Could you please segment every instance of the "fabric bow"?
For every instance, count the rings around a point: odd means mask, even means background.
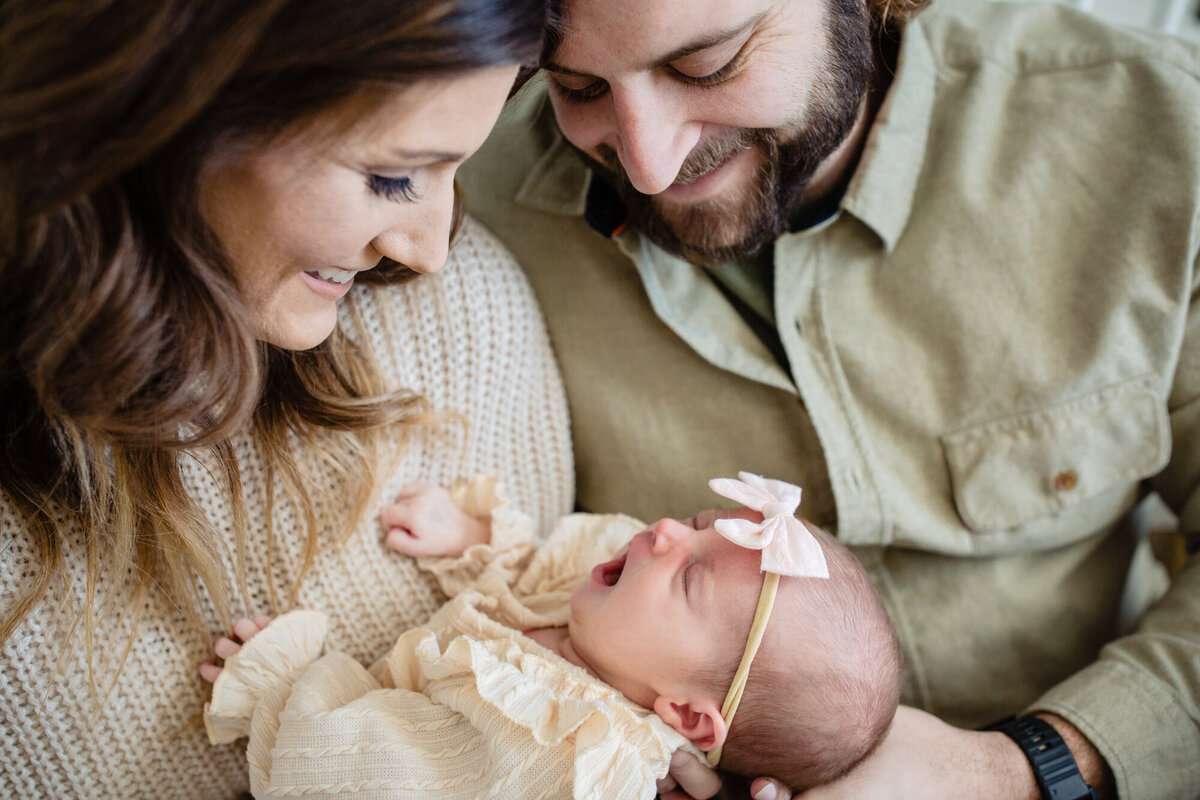
[[[801,500],[801,488],[786,482],[765,478],[749,472],[738,472],[739,480],[720,478],[709,480],[709,486],[713,491],[748,508],[761,512],[764,518],[762,522],[731,518],[717,520],[714,525],[717,532],[739,546],[762,551],[760,571],[799,577],[829,578],[827,563],[818,540],[794,514]]]

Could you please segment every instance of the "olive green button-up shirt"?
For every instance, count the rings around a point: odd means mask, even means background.
[[[1122,798],[1200,798],[1200,566],[1194,557],[1146,614],[1128,603],[1155,580],[1126,523],[1129,511],[1152,489],[1175,510],[1185,531],[1200,531],[1200,308],[1193,306],[1200,248],[1200,56],[1194,46],[1156,35],[1117,30],[1063,7],[938,0],[905,28],[895,76],[837,216],[814,228],[780,237],[775,244],[775,317],[790,372],[775,359],[704,271],[664,252],[631,231],[605,240],[582,221],[590,174],[564,145],[538,87],[530,87],[506,113],[497,132],[465,171],[470,207],[524,263],[543,306],[568,388],[582,505],[641,516],[686,515],[716,504],[704,481],[744,468],[804,485],[804,515],[833,526],[869,570],[898,628],[909,661],[903,700],[969,727],[1030,707],[1057,712],[1077,725],[1106,757]]]

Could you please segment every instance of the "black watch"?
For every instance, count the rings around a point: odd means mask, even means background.
[[[981,730],[1003,732],[1017,743],[1031,763],[1043,800],[1096,800],[1096,793],[1084,780],[1069,748],[1055,729],[1046,721],[1037,717],[1016,717],[1010,716],[987,726]]]

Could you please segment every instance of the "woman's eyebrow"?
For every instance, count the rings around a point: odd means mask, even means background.
[[[416,161],[428,160],[441,161],[463,161],[467,155],[464,153],[432,150],[413,150],[401,148],[393,148],[392,153],[401,158]]]

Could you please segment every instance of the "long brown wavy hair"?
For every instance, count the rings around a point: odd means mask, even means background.
[[[233,436],[249,431],[265,455],[272,483],[279,482],[308,523],[308,564],[329,521],[317,519],[314,491],[355,496],[354,512],[335,526],[347,533],[365,509],[384,434],[415,420],[424,409],[419,397],[389,386],[368,354],[339,332],[310,352],[287,352],[259,342],[230,266],[199,212],[197,182],[205,158],[232,143],[265,141],[304,128],[327,108],[423,80],[497,64],[536,62],[545,18],[542,0],[91,0],[8,0],[0,6],[0,483],[41,558],[22,596],[4,599],[0,641],[6,640],[56,581],[85,566],[86,600],[75,619],[86,622],[89,664],[98,584],[135,570],[130,608],[156,590],[198,622],[202,589],[227,619],[231,589],[220,566],[225,545],[185,488],[181,464],[200,457],[226,487],[232,502],[235,551],[245,548],[244,504]],[[307,486],[298,451],[335,463],[344,478],[342,487]],[[87,565],[66,565],[63,539],[72,529],[84,532]],[[360,283],[403,279],[406,269],[391,263],[359,276]]]

